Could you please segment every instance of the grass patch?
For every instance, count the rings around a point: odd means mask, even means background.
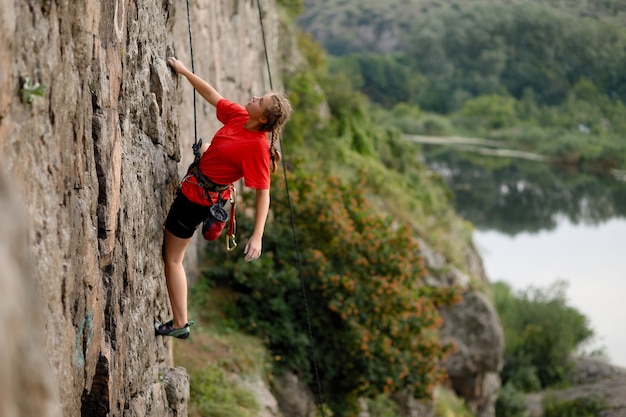
[[[258,415],[259,407],[253,393],[237,387],[236,383],[230,381],[224,370],[217,365],[208,364],[201,369],[191,371],[190,399],[189,416],[216,417],[229,417],[233,416],[252,417]]]
[[[190,290],[189,316],[195,321],[190,338],[186,340],[173,340],[175,365],[185,367],[190,377],[189,417],[228,417],[232,416],[251,417],[258,415],[259,406],[253,393],[239,385],[237,378],[249,377],[268,380],[270,366],[267,352],[259,339],[238,332],[229,320],[224,317],[223,311],[233,297],[221,290],[213,289],[202,280]]]
[[[467,407],[464,400],[458,397],[450,390],[442,387],[437,390],[435,402],[435,415],[438,417],[474,417],[474,415]]]

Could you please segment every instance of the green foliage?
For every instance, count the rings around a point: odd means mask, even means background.
[[[600,397],[591,395],[593,396],[581,397],[571,400],[560,400],[555,397],[548,396],[543,400],[544,412],[544,417],[596,417],[606,408],[604,402]]]
[[[523,5],[504,5],[494,1],[488,5],[472,2],[462,7],[442,7],[439,11],[418,16],[409,37],[392,53],[360,52],[331,57],[330,71],[337,77],[325,89],[331,101],[333,112],[341,124],[335,127],[347,147],[365,155],[372,155],[372,145],[360,106],[365,100],[354,95],[355,88],[382,108],[392,109],[400,104],[419,109],[418,114],[393,110],[382,123],[406,133],[433,135],[479,135],[498,138],[514,144],[520,149],[542,154],[563,165],[588,168],[607,174],[612,169],[626,169],[626,143],[622,139],[626,131],[626,77],[619,75],[626,62],[626,28],[607,19],[592,20],[552,3],[531,2]],[[350,11],[335,3],[333,13],[341,9],[363,19],[377,6],[367,5]],[[404,14],[398,18],[405,18],[419,9],[420,1],[394,6]],[[451,115],[448,119],[432,112]],[[362,19],[352,23],[361,26]]]
[[[307,325],[297,266],[302,264],[302,279],[306,286],[312,327],[325,390],[333,409],[346,413],[355,407],[357,396],[375,397],[381,394],[408,389],[418,397],[427,397],[444,375],[439,363],[452,347],[439,341],[436,330],[441,321],[436,308],[458,301],[456,289],[426,287],[421,280],[424,269],[418,246],[409,229],[386,218],[374,214],[361,190],[362,184],[343,185],[335,179],[315,179],[303,172],[289,175],[291,201],[301,258],[297,258],[293,242],[289,210],[284,189],[280,184],[275,184],[273,207],[274,218],[266,233],[264,256],[253,264],[237,261],[228,284],[238,290],[237,308],[231,313],[245,329],[263,338],[276,358],[279,368],[300,370],[310,380],[312,373],[307,335]]]
[[[530,288],[518,294],[513,294],[509,285],[501,282],[493,284],[493,290],[496,308],[500,316],[505,332],[505,363],[501,376],[504,384],[509,383],[524,391],[531,391],[556,385],[562,382],[571,367],[569,356],[578,347],[593,336],[587,318],[575,309],[567,305],[565,296],[566,284],[560,281],[545,289]]]
[[[35,97],[42,97],[47,87],[38,83],[34,83],[30,77],[25,77],[22,86],[20,93],[21,93],[21,99],[23,103],[32,103]]]
[[[512,383],[507,383],[501,388],[500,393],[495,406],[496,417],[528,417],[528,412],[525,397],[523,392],[519,390]]]
[[[422,133],[428,135],[441,136],[445,135],[451,131],[451,125],[448,119],[434,114],[425,115],[422,119],[422,131],[416,133]]]
[[[399,407],[397,403],[396,403],[387,396],[383,395],[380,395],[374,398],[367,399],[367,403],[368,415],[371,417],[399,417],[401,416]]]
[[[314,171],[328,175],[336,175],[348,179],[362,178],[371,192],[374,202],[386,212],[394,215],[399,222],[409,225],[420,235],[427,238],[428,242],[450,260],[462,265],[462,247],[470,238],[469,228],[456,217],[449,204],[452,195],[441,178],[429,172],[419,161],[419,153],[415,146],[401,138],[397,129],[387,127],[394,122],[383,109],[371,106],[368,99],[350,88],[350,83],[345,74],[324,78],[322,83],[331,112],[329,128],[324,130],[325,136],[319,137],[307,150],[307,160],[312,160],[311,147],[317,147],[320,151],[318,159],[324,167],[314,167]],[[426,115],[417,122],[425,129],[433,129],[440,133],[447,131],[450,123],[441,116]],[[417,109],[413,106],[407,106],[408,117]]]
[[[304,55],[310,70],[316,71],[325,69],[327,64],[325,52],[310,34],[299,31],[297,32],[298,40],[298,50]]]
[[[375,155],[379,137],[378,131],[371,121],[367,106],[369,100],[363,95],[355,92],[352,88],[346,74],[325,78],[322,83],[332,115],[331,127],[333,136],[340,146],[347,150],[371,157]]]
[[[487,96],[504,91],[518,100],[532,91],[536,104],[554,106],[563,104],[573,92],[579,99],[592,103],[608,98],[614,102],[626,100],[626,77],[618,75],[626,62],[626,28],[607,19],[588,19],[545,3],[533,2],[517,5],[502,5],[495,1],[489,4],[469,3],[463,8],[442,8],[437,12],[419,15],[410,25],[412,29],[393,53],[378,53],[342,54],[341,59],[334,59],[336,69],[343,68],[355,77],[362,76],[363,82],[357,87],[376,102],[388,108],[399,102],[417,104],[425,110],[448,114],[460,109],[464,102],[474,97]],[[410,2],[398,7],[406,18],[420,10],[418,2]],[[367,13],[365,8],[353,11],[357,19]],[[581,82],[588,84],[582,89],[588,92],[581,95]]]
[[[505,5],[493,0],[488,6],[477,2],[464,2],[463,6],[443,2],[435,13],[424,2],[411,1],[380,8],[370,3],[357,7],[349,1],[324,5],[325,13],[333,14],[328,21],[335,21],[345,12],[344,32],[365,25],[365,19],[377,19],[370,11],[377,10],[401,28],[403,20],[412,21],[410,34],[392,54],[353,53],[333,58],[332,71],[348,73],[353,86],[387,109],[400,102],[418,106],[425,110],[449,114],[464,109],[454,120],[465,134],[486,134],[485,130],[513,128],[524,131],[535,125],[548,131],[540,135],[549,139],[548,144],[538,140],[533,141],[541,149],[535,149],[570,165],[588,166],[608,172],[609,168],[626,168],[626,145],[621,139],[626,131],[626,78],[619,75],[626,61],[626,29],[609,18],[616,13],[614,6],[592,5],[583,1],[568,3],[567,7],[558,2],[532,2],[522,5]],[[579,130],[601,138],[607,145],[602,152],[574,152],[557,148]],[[449,130],[437,120],[419,121],[405,117],[397,118],[395,126],[405,132],[423,134],[446,134]],[[500,103],[493,101],[494,94],[510,96],[506,102]],[[309,27],[312,11],[302,20],[303,26]],[[591,10],[599,19],[583,18]],[[508,136],[519,143],[514,129]],[[317,8],[316,2],[312,1],[310,7]]]
[[[354,86],[361,87],[362,92],[375,102],[387,108],[391,107],[398,102],[410,103],[413,97],[417,96],[420,90],[426,86],[428,80],[422,75],[414,71],[404,62],[402,56],[370,54],[357,54],[344,56],[341,60],[332,60],[331,71],[349,73],[352,77],[357,76],[360,82]]]
[[[512,126],[516,119],[516,100],[512,97],[493,94],[477,97],[469,100],[464,103],[461,113],[464,117],[474,120],[475,126],[475,130],[482,125],[486,125],[489,129],[495,129],[506,128]]]
[[[411,106],[405,103],[400,102],[395,104],[389,111],[379,110],[379,118],[384,125],[393,127],[393,128],[405,133],[412,134],[418,134],[422,131],[422,127],[420,120],[422,112],[419,106]]]
[[[433,136],[443,136],[454,133],[454,130],[450,118],[432,113],[423,112],[419,106],[415,105],[408,105],[404,103],[397,103],[391,110],[379,116],[381,125],[387,126],[392,129],[396,129],[403,133],[410,134]]]
[[[415,166],[415,162],[418,157],[418,153],[416,147],[406,141],[400,139],[392,130],[386,132],[387,134],[379,140],[378,154],[380,161],[389,169],[402,174],[410,175]]]
[[[287,11],[291,18],[296,18],[302,12],[304,7],[303,0],[277,0],[277,5]]]
[[[383,2],[376,0],[307,0],[304,12],[298,21],[306,30],[318,34],[326,49],[332,54],[336,54],[375,51],[381,53],[387,53],[399,50],[410,40],[410,28],[426,18],[431,18],[439,12],[446,11],[459,12],[487,4],[497,10],[497,6],[512,5],[510,0],[387,0]],[[523,4],[531,7],[536,4],[551,7],[560,14],[577,17],[586,16],[591,19],[620,24],[626,23],[626,4],[618,0],[599,1],[595,0],[527,0]]]
[[[435,400],[435,415],[438,417],[474,417],[474,415],[467,407],[464,400],[456,396],[454,392],[446,388],[440,387]]]
[[[235,374],[242,379],[252,378],[268,381],[271,365],[269,355],[263,344],[259,339],[239,331],[235,322],[224,313],[234,304],[234,294],[230,291],[214,287],[211,280],[204,277],[190,289],[189,313],[196,323],[190,339],[184,341],[174,340],[174,362],[179,366],[185,367],[190,376],[190,392],[189,413],[190,417],[257,416],[260,410],[254,394],[242,386],[232,374]],[[215,267],[213,271],[221,274],[220,267]]]
[[[314,147],[318,144],[310,139],[314,137],[323,136],[323,133],[317,132],[323,124],[320,114],[320,108],[325,102],[325,97],[323,93],[319,88],[317,80],[312,72],[308,71],[299,71],[291,76],[286,78],[285,82],[291,104],[295,110],[292,114],[289,121],[285,126],[283,136],[288,139],[288,144],[293,148],[302,147],[307,141],[309,146]]]
[[[462,246],[468,242],[470,235],[468,227],[456,217],[449,204],[452,195],[441,178],[431,174],[420,162],[417,148],[400,137],[398,130],[386,127],[394,121],[383,111],[374,108],[366,97],[351,89],[351,80],[344,73],[333,76],[303,71],[286,78],[295,111],[285,130],[283,146],[290,162],[301,158],[306,165],[306,169],[319,175],[336,175],[347,179],[364,178],[372,192],[370,196],[378,207],[395,216],[398,221],[410,225],[436,249],[461,267],[462,257]],[[428,115],[417,123],[447,131],[449,124],[443,117]],[[407,119],[416,108],[412,106],[410,111],[405,112]],[[328,107],[321,105],[324,98],[328,99]],[[369,171],[365,177],[360,174],[363,170]],[[315,83],[318,79],[321,84],[322,90]],[[326,114],[325,109],[330,109],[330,115]]]
[[[201,369],[188,369],[190,376],[190,411],[191,415],[200,415],[204,417],[230,417],[234,416],[251,417],[258,415],[260,408],[253,394],[240,388],[238,388],[234,382],[229,382],[223,370],[214,365],[208,364]]]

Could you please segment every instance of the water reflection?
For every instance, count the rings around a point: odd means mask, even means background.
[[[459,214],[471,222],[480,230],[496,230],[511,236],[523,232],[535,232],[555,229],[559,217],[566,217],[571,223],[596,225],[616,217],[626,217],[626,182],[616,180],[612,177],[582,172],[569,172],[552,167],[548,163],[508,157],[491,156],[440,145],[421,145],[426,163],[444,177],[456,196],[455,207]]]
[[[568,294],[573,307],[578,309],[589,318],[598,338],[596,342],[604,345],[612,363],[626,368],[626,334],[622,330],[626,312],[621,307],[621,296],[626,290],[626,271],[622,253],[625,244],[626,228],[626,181],[585,172],[569,172],[552,167],[546,162],[517,158],[488,155],[477,149],[469,150],[466,143],[462,149],[444,145],[420,145],[426,163],[444,177],[456,196],[455,205],[457,212],[475,225],[474,240],[481,253],[488,276],[493,280],[502,280],[510,283],[517,291],[530,287],[543,288],[557,280],[565,280],[571,285]],[[485,146],[484,141],[480,141],[477,146]]]

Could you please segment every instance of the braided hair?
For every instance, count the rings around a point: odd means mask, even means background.
[[[289,101],[285,95],[274,93],[271,95],[272,101],[271,105],[266,108],[264,115],[267,120],[267,122],[260,127],[262,131],[271,132],[270,152],[271,164],[271,172],[274,173],[276,171],[278,162],[281,160],[281,154],[276,148],[276,144],[279,138],[282,127],[290,117],[292,109]]]

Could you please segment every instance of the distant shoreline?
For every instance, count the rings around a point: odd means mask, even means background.
[[[407,140],[417,143],[425,144],[448,145],[453,146],[458,149],[472,152],[476,152],[485,155],[517,158],[542,162],[548,162],[549,158],[539,154],[528,152],[501,148],[502,142],[487,139],[452,136],[439,137],[437,136],[427,136],[404,134],[401,136]]]

